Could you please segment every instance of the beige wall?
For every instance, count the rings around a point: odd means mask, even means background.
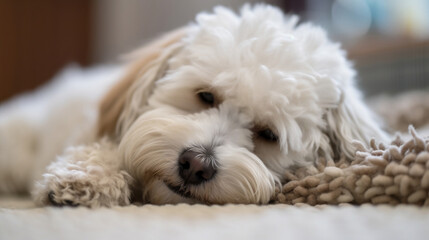
[[[203,11],[210,11],[215,5],[223,5],[237,9],[246,2],[254,3],[261,1],[253,0],[192,0],[95,0],[95,7],[94,31],[93,42],[93,61],[97,63],[115,61],[120,55],[128,52],[154,37],[164,32],[184,25],[192,21],[197,13]],[[267,2],[275,5],[282,1],[279,0],[271,0]]]

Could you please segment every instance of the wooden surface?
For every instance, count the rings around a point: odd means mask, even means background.
[[[423,39],[401,38],[375,37],[367,37],[359,42],[352,46],[347,48],[348,57],[353,60],[361,60],[366,61],[371,58],[380,56],[396,54],[400,54],[403,52],[409,52],[415,50],[419,51],[421,49],[429,47],[429,39]]]
[[[0,102],[5,100],[16,94],[33,89],[52,78],[57,71],[70,62],[76,62],[82,65],[89,64],[90,37],[92,1],[88,0],[0,0]]]

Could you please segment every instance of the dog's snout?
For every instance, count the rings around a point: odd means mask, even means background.
[[[182,153],[179,157],[179,174],[181,178],[185,181],[185,184],[190,184],[197,185],[205,181],[212,179],[216,172],[216,168],[209,161],[205,161],[197,156],[201,155],[200,154],[191,150],[187,150]]]

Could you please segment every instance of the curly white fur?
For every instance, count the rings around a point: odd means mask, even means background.
[[[203,13],[198,15],[195,23],[186,28],[184,36],[177,41],[165,46],[155,59],[141,68],[129,88],[120,93],[125,96],[112,141],[73,149],[67,152],[48,168],[48,172],[35,192],[36,199],[46,203],[47,199],[59,204],[79,204],[89,206],[111,206],[117,204],[127,204],[132,180],[127,173],[136,181],[132,188],[140,188],[144,202],[158,204],[184,202],[215,203],[267,203],[273,195],[275,186],[283,181],[283,172],[289,168],[314,162],[320,154],[330,158],[334,153],[342,152],[351,157],[355,151],[351,143],[354,138],[366,143],[372,136],[384,141],[385,137],[362,100],[354,85],[355,74],[338,44],[331,43],[322,29],[309,23],[297,25],[297,16],[285,16],[276,8],[264,5],[244,6],[239,15],[223,7],[216,7],[213,13]],[[217,171],[213,178],[200,184],[189,185],[179,174],[178,156],[187,148],[200,153],[209,149],[212,159],[202,159],[214,165]],[[257,129],[271,129],[278,137],[278,141],[271,142],[259,137]],[[198,97],[198,92],[211,92],[216,100],[214,106],[205,105]]]
[[[35,190],[35,199],[38,204],[49,204],[50,202],[60,205],[81,205],[91,207],[126,205],[130,204],[130,190],[129,186],[132,185],[132,179],[126,171],[120,170],[120,163],[117,151],[117,146],[104,139],[99,142],[91,145],[68,148],[63,155],[56,159],[58,160],[48,166],[47,171],[43,176],[43,181],[37,183]]]
[[[83,70],[73,65],[68,67],[55,77],[53,82],[36,91],[14,99],[0,106],[0,193],[28,193],[32,188],[35,181],[40,179],[47,165],[51,162],[69,146],[80,144],[90,144],[96,140],[97,105],[101,97],[122,73],[122,69],[115,67],[96,67],[91,69]]]

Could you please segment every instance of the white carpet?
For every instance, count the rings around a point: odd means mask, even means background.
[[[397,207],[364,205],[359,207],[351,206],[328,206],[320,207],[276,205],[263,206],[245,205],[210,206],[198,205],[175,205],[159,206],[147,205],[96,209],[78,208],[33,208],[31,200],[1,197],[0,202],[0,239],[10,240],[19,239],[101,239],[105,240],[112,239],[242,239],[327,239],[331,240],[340,239],[403,239],[412,240],[429,238],[429,209],[410,206],[401,206]]]

